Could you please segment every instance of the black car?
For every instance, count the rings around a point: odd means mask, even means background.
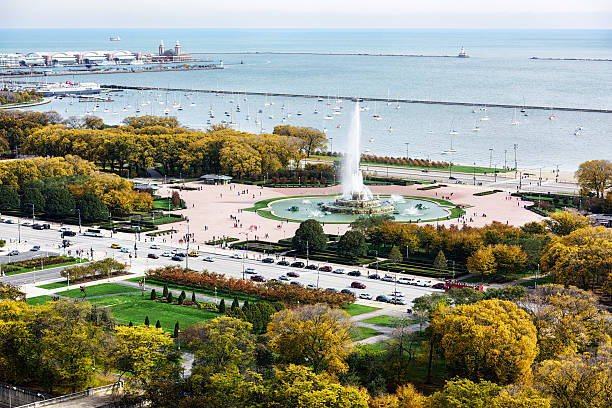
[[[147,256],[148,258],[153,259],[158,259],[159,257],[159,256],[153,253],[149,253]]]
[[[432,286],[433,289],[443,289],[445,288],[445,284],[443,283],[437,283]]]
[[[318,268],[319,267],[315,264],[310,264],[306,266],[305,265],[305,269],[312,270],[317,270]]]
[[[300,276],[297,272],[291,271],[286,274],[286,275],[290,277],[296,277],[296,278]]]
[[[36,230],[42,230],[45,228],[40,224],[35,224],[31,226],[33,227],[32,228]]]
[[[277,261],[277,265],[285,266],[289,266],[290,264],[289,262],[285,260],[282,260],[278,262]]]
[[[262,259],[262,262],[265,263],[274,263],[274,258],[269,257],[267,258]]]
[[[348,272],[348,276],[353,276],[357,277],[361,276],[361,272],[356,270]]]
[[[300,287],[304,287],[304,286],[301,282],[295,281],[291,281],[290,283],[291,285],[295,285]]]
[[[184,258],[178,255],[174,255],[171,259],[175,261],[183,261],[184,259]]]
[[[338,290],[334,288],[329,287],[331,288],[327,288],[324,290],[334,292],[336,292],[337,294]]]
[[[355,292],[351,291],[353,290],[347,289],[343,289],[342,288],[341,293],[352,294],[350,295],[355,295]]]
[[[46,223],[43,223],[42,226],[44,229],[50,229],[50,224]]]
[[[76,232],[72,231],[63,231],[62,234],[62,236],[76,236]]]
[[[390,299],[386,296],[382,295],[378,295],[375,300],[381,302],[389,303],[390,301]]]
[[[380,276],[377,274],[372,274],[367,277],[370,279],[380,279]]]
[[[294,262],[289,266],[299,268],[304,268],[305,265],[304,262],[298,261]]]

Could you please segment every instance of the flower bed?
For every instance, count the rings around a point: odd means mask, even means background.
[[[14,262],[7,264],[8,267],[27,268],[40,267],[42,263],[42,265],[52,265],[64,263],[74,261],[75,259],[74,257],[60,256],[50,256],[48,257],[42,257],[26,260]]]
[[[146,271],[147,277],[162,281],[187,285],[193,287],[215,288],[243,292],[264,299],[272,301],[281,301],[288,304],[308,304],[325,303],[332,306],[341,307],[354,302],[356,298],[350,294],[303,288],[298,286],[279,283],[268,283],[263,285],[241,279],[229,278],[224,275],[207,272],[198,272],[176,266],[169,266]]]
[[[248,250],[259,252],[274,253],[283,252],[289,250],[290,248],[284,245],[270,242],[266,241],[248,241]],[[247,241],[239,241],[241,242],[236,242],[230,245],[231,248],[236,249],[244,249],[247,245]]]

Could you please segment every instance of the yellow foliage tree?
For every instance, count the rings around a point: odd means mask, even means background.
[[[550,216],[543,221],[549,231],[556,235],[563,236],[567,235],[576,230],[582,228],[589,226],[589,219],[576,213],[566,211],[564,212],[551,214]]]
[[[471,273],[483,275],[490,275],[496,273],[496,266],[495,257],[492,250],[491,246],[487,246],[478,250],[468,258],[467,267],[470,272]]]
[[[594,191],[597,197],[603,198],[606,189],[612,186],[612,163],[608,160],[591,160],[581,164],[575,174],[576,178],[583,189],[590,192]]]

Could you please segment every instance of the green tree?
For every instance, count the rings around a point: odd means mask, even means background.
[[[230,309],[233,310],[237,309],[241,306],[239,306],[239,302],[237,298],[238,297],[234,297],[234,298],[231,305]]]
[[[179,323],[177,320],[174,327],[173,336],[174,339],[178,338],[180,332],[180,328]]]
[[[155,325],[155,328],[160,329],[161,329],[161,324],[159,320],[158,319]]]
[[[327,238],[320,223],[313,219],[309,219],[302,222],[297,230],[292,240],[292,247],[298,251],[305,252],[307,247],[311,250],[316,251],[320,251],[325,249],[327,245]]]
[[[440,249],[434,261],[433,265],[437,270],[441,271],[447,268],[447,262],[446,257],[443,251],[441,250]]]
[[[157,298],[156,292],[155,289],[153,289],[151,290],[150,299],[152,300],[156,300]]]
[[[388,259],[394,263],[400,263],[402,259],[402,255],[400,250],[394,245],[391,249],[388,256]]]
[[[164,284],[163,289],[162,297],[166,298],[167,297],[169,292],[168,293],[168,288],[167,284]]]
[[[191,301],[195,303],[197,301],[195,292],[192,292]]]
[[[102,119],[98,117],[94,116],[86,116],[84,119],[84,127],[88,129],[94,129],[99,130],[104,128],[104,123]]]
[[[224,314],[225,314],[226,310],[225,300],[223,299],[221,299],[221,300],[218,307],[219,313]]]
[[[167,298],[167,303],[171,304],[172,302],[173,304],[174,298],[172,292],[169,292]]]
[[[88,222],[99,221],[108,219],[109,213],[108,208],[96,194],[91,192],[86,192],[81,196],[77,202],[77,206],[81,213],[81,217],[83,221]]]
[[[47,215],[53,218],[62,218],[76,214],[75,213],[75,202],[69,190],[64,187],[53,187],[45,190],[45,205],[44,210]]]
[[[338,253],[346,257],[353,258],[358,258],[366,255],[367,251],[367,247],[365,237],[361,232],[354,230],[349,230],[341,237],[337,245]]]
[[[35,210],[40,211],[44,210],[45,206],[45,196],[41,192],[39,188],[24,188],[23,193],[21,199],[21,206],[22,210],[27,212],[31,212],[32,210],[31,204],[35,204],[34,205]]]
[[[149,324],[150,324],[148,315],[146,315],[145,318],[144,322],[145,326],[149,326]]]
[[[20,204],[20,199],[19,195],[16,190],[8,186],[0,185],[0,210],[14,209],[19,208]]]

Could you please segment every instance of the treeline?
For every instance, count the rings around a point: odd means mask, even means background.
[[[81,265],[63,269],[60,273],[61,276],[68,279],[72,282],[83,280],[87,278],[100,277],[112,277],[113,274],[123,272],[126,267],[123,263],[117,261],[111,258],[105,258],[105,259],[89,263],[85,265]]]
[[[11,104],[15,104],[29,102],[38,100],[42,98],[41,94],[38,93],[32,90],[18,91],[11,91],[6,88],[2,89],[4,90],[0,90],[0,105]]]
[[[434,161],[419,159],[396,157],[369,155],[363,154],[361,158],[362,161],[372,163],[376,163],[390,165],[410,166],[419,167],[442,168],[448,167],[451,164],[447,162]]]
[[[153,204],[152,197],[148,193],[133,191],[133,184],[116,175],[98,172],[94,164],[75,156],[67,155],[63,157],[40,158],[4,161],[0,162],[0,210],[11,210],[20,209],[27,214],[43,212],[49,218],[60,219],[76,215],[79,210],[83,221],[96,221],[108,219],[109,211],[114,215],[127,215],[134,211],[151,211]]]
[[[340,307],[355,301],[354,295],[343,293],[337,293],[330,291],[308,289],[293,285],[286,285],[281,283],[269,282],[263,285],[241,279],[229,278],[221,274],[206,272],[198,272],[176,266],[167,266],[146,271],[146,276],[163,282],[213,289],[222,289],[232,291],[241,292],[271,301],[281,301],[287,304],[308,304],[323,303]]]

